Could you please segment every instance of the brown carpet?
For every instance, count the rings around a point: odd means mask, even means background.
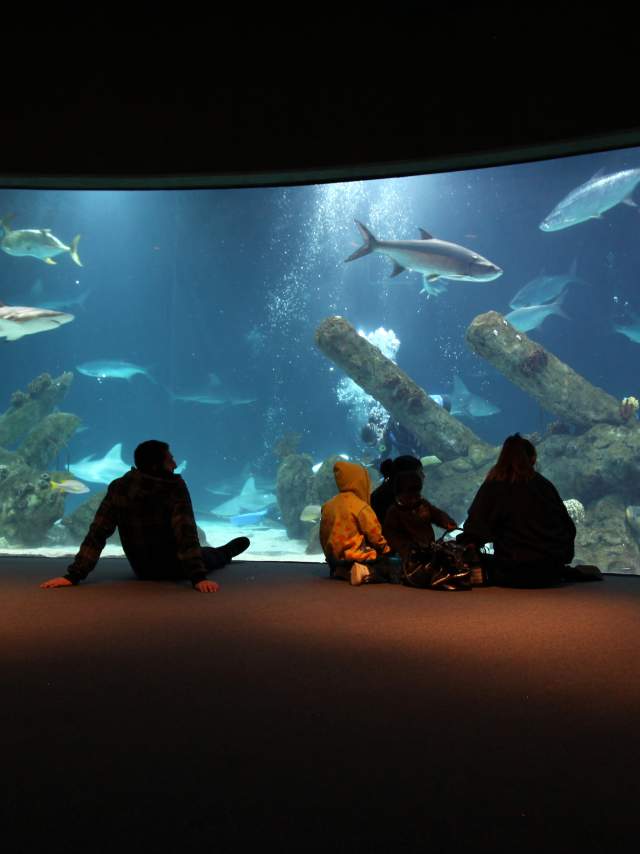
[[[12,830],[21,845],[5,851],[115,851],[125,843],[149,850],[237,851],[271,847],[303,851],[624,851],[635,845],[640,824],[640,578],[608,577],[604,582],[533,591],[490,589],[445,594],[386,585],[358,588],[328,579],[321,565],[238,562],[216,574],[221,592],[203,596],[187,585],[136,581],[123,560],[103,559],[89,581],[72,589],[41,590],[40,581],[63,572],[67,561],[2,558],[0,562],[0,704],[4,831]]]

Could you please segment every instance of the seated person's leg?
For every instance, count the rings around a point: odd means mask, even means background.
[[[239,537],[232,540],[223,546],[215,548],[206,546],[202,548],[202,555],[207,573],[225,566],[235,557],[247,549],[250,544],[250,540],[246,537]]]

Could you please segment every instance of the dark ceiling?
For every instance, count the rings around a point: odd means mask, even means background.
[[[372,82],[381,73],[366,75],[358,86],[283,83],[280,87],[252,85],[218,86],[219,74],[206,75],[201,67],[179,73],[150,63],[128,75],[85,69],[70,81],[69,68],[45,81],[21,77],[21,87],[5,87],[0,116],[1,135],[0,184],[7,186],[115,187],[228,186],[306,182],[446,170],[540,158],[628,145],[640,145],[640,118],[635,97],[613,100],[606,86],[597,93],[576,73],[569,82],[545,81],[537,68],[525,76],[494,49],[494,62],[451,64],[450,55],[435,55],[428,83],[382,88]],[[435,79],[433,69],[446,70]]]

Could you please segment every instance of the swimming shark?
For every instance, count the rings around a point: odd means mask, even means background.
[[[75,477],[82,481],[93,483],[99,483],[108,484],[113,480],[122,476],[130,470],[131,466],[122,460],[122,443],[117,443],[107,452],[103,458],[91,459],[95,455],[90,455],[74,463],[69,463],[69,471]],[[186,468],[188,462],[184,461],[175,470],[175,474],[181,474]]]
[[[143,375],[152,382],[157,384],[157,380],[149,373],[147,369],[138,365],[124,361],[118,360],[99,360],[82,363],[75,368],[82,374],[96,379],[100,382],[106,379],[123,379],[130,381],[132,377],[138,374]]]
[[[40,301],[40,307],[53,310],[60,310],[78,306],[83,309],[85,302],[91,291],[92,290],[88,288],[76,295],[70,295],[57,300],[44,301]]]
[[[39,229],[30,229],[12,230],[8,224],[14,215],[8,215],[0,220],[0,225],[4,231],[4,235],[0,241],[0,248],[9,255],[21,257],[28,256],[36,258],[50,265],[56,265],[53,257],[69,251],[72,260],[79,266],[83,266],[78,254],[77,249],[81,235],[76,235],[72,241],[71,246],[67,246],[54,235],[49,228]]]
[[[176,394],[169,391],[172,400],[181,402],[194,403],[205,405],[220,406],[232,406],[247,405],[256,402],[257,398],[250,398],[230,397],[223,394],[212,394],[207,392],[187,394]]]
[[[27,335],[55,329],[74,320],[74,315],[54,310],[37,307],[15,306],[8,306],[0,301],[0,338],[4,338],[9,341],[13,341]]]
[[[613,324],[614,331],[624,335],[626,337],[631,341],[635,343],[640,343],[640,315],[632,314],[630,323]]]
[[[620,203],[626,204],[632,207],[638,207],[631,197],[640,180],[640,169],[628,169],[606,176],[601,168],[591,179],[572,191],[560,201],[539,225],[540,230],[547,232],[562,230],[593,218],[601,218],[603,213]]]
[[[256,513],[276,504],[277,502],[276,496],[270,493],[265,493],[257,490],[254,477],[249,477],[245,482],[240,493],[215,507],[210,512],[214,515],[224,517],[232,517],[248,513]]]
[[[425,284],[430,284],[442,278],[460,281],[491,281],[502,275],[502,269],[477,253],[460,245],[436,239],[424,229],[419,229],[421,239],[412,241],[378,240],[363,223],[354,220],[364,240],[364,244],[344,261],[349,262],[374,252],[389,256],[395,264],[390,276],[394,277],[407,270],[418,272],[424,276]]]
[[[451,415],[461,415],[473,417],[486,417],[499,413],[501,410],[496,406],[470,391],[459,376],[455,375],[453,382],[453,390],[451,396]]]

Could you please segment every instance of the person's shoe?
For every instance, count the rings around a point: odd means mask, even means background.
[[[362,564],[354,562],[350,571],[350,583],[354,586],[359,586],[369,582],[371,574],[369,568]]]
[[[235,557],[245,551],[250,546],[250,540],[246,537],[239,537],[233,539],[223,546],[222,545],[221,550],[224,554],[228,563]]]

